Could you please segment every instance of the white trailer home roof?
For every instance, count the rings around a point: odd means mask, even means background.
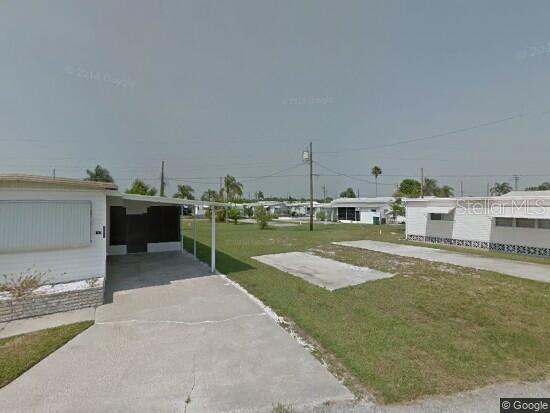
[[[377,205],[381,205],[388,204],[394,201],[394,197],[384,197],[368,198],[338,198],[332,201],[330,204],[331,207],[362,207],[360,206],[368,207]]]
[[[116,191],[108,191],[107,196],[124,199],[130,201],[138,201],[158,204],[175,205],[183,205],[187,206],[192,205],[212,206],[227,207],[231,205],[227,203],[216,202],[197,200],[191,200],[176,198],[172,198],[156,196],[152,196],[133,194],[124,193]]]
[[[62,187],[76,189],[109,190],[117,190],[118,186],[114,183],[106,182],[101,182],[69,178],[60,178],[34,175],[20,174],[0,174],[0,187],[5,188],[15,188],[39,186],[42,187],[46,186],[58,188]]]

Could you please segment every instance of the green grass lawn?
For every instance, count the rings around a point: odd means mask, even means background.
[[[320,345],[320,354],[347,378],[347,382],[353,390],[366,389],[380,402],[391,403],[409,400],[428,395],[452,393],[506,380],[535,380],[550,376],[550,285],[497,274],[419,260],[331,245],[332,241],[363,239],[372,239],[394,242],[403,235],[401,227],[353,225],[317,225],[313,233],[308,232],[306,225],[260,231],[256,225],[219,224],[217,228],[217,267],[281,315],[295,323],[301,332]],[[376,281],[330,292],[249,258],[256,255],[311,249],[320,255],[397,274],[394,278]],[[210,224],[203,221],[198,226],[198,255],[205,261],[209,261]],[[184,238],[184,244],[188,250],[192,250],[192,239]],[[190,234],[191,222],[184,222],[184,234]]]
[[[0,339],[0,388],[12,381],[77,335],[92,325],[94,321],[85,321],[76,323],[15,336],[2,339]]]

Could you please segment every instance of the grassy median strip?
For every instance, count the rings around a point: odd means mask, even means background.
[[[95,322],[91,321],[85,321],[24,334],[6,338],[0,340],[0,388],[8,384],[50,354],[65,344],[77,335],[91,326]]]
[[[296,323],[303,332],[315,341],[381,402],[390,403],[405,401],[428,395],[452,393],[506,380],[536,380],[550,376],[550,284],[444,264],[331,245],[330,241],[361,239],[383,239],[399,236],[396,227],[385,226],[381,236],[378,228],[359,225],[318,225],[312,234],[305,226],[261,231],[254,225],[220,224],[217,232],[217,267],[280,314]],[[319,255],[396,274],[394,278],[369,282],[361,285],[330,292],[251,259],[254,255],[309,250]],[[209,224],[202,222],[198,228],[199,257],[207,261],[209,256]],[[192,241],[185,238],[186,249],[191,249]],[[184,223],[186,233],[190,233],[188,223]]]

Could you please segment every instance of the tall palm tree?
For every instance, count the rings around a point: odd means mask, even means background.
[[[226,175],[224,179],[224,185],[222,189],[222,195],[226,201],[230,202],[242,196],[243,192],[243,185],[235,179],[237,178],[230,175]]]
[[[512,191],[512,188],[510,184],[506,182],[502,182],[502,183],[495,182],[495,183],[490,189],[490,194],[494,196],[500,196]]]
[[[189,200],[193,200],[195,199],[193,194],[194,190],[191,186],[182,184],[183,185],[177,185],[177,192],[172,196],[175,198],[185,199]]]
[[[136,178],[133,182],[131,187],[126,190],[126,193],[130,194],[134,194],[143,195],[153,196],[157,194],[157,189],[154,187],[150,186],[141,180],[137,179]]]
[[[89,176],[84,179],[89,181],[110,182],[114,182],[114,180],[107,169],[99,165],[98,165],[93,169],[95,170],[86,170],[86,174]]]
[[[375,165],[372,169],[371,172],[375,179],[375,188],[376,198],[378,195],[377,183],[378,175],[379,177],[382,173],[382,169],[378,166]]]

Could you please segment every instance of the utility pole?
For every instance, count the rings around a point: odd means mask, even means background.
[[[463,181],[460,181],[460,189],[461,197],[465,196],[464,195],[463,186]]]
[[[323,195],[323,203],[326,203],[326,185],[324,184],[322,185]]]
[[[421,198],[424,198],[424,170],[425,169],[421,168]]]
[[[312,147],[312,143],[310,140],[309,149],[309,154],[310,176],[310,231],[313,231],[313,162]]]
[[[518,185],[520,177],[518,175],[515,175],[511,177],[514,179],[514,185],[515,191],[518,191]]]
[[[360,192],[359,187],[355,188],[357,189],[357,198],[360,198]]]
[[[161,166],[161,173],[160,192],[160,196],[163,197],[165,196],[165,185],[164,166],[164,161],[163,159]]]
[[[53,178],[56,178],[56,170],[57,169],[53,168]]]
[[[486,196],[488,197],[490,194],[490,186],[489,182],[487,182],[486,189]]]
[[[222,189],[223,187],[222,183],[223,179],[224,178],[220,176],[219,180],[220,196],[222,196],[222,202],[224,198],[222,195],[223,195]]]

